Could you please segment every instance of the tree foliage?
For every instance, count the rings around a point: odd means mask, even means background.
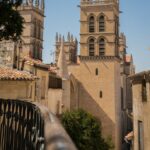
[[[19,13],[17,9],[21,4],[22,2],[22,0],[0,0],[0,40],[7,40],[11,39],[11,40],[15,41],[19,39],[22,33],[23,29],[23,19]]]
[[[62,114],[62,123],[64,126],[66,130],[76,145],[79,150],[110,150],[113,146],[112,147],[110,140],[109,143],[107,142],[102,138],[101,129],[100,123],[90,114],[80,109],[81,110],[75,110],[70,112],[68,111]]]

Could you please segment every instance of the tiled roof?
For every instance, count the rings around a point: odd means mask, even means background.
[[[25,64],[27,64],[33,66],[39,67],[42,68],[49,69],[49,65],[43,63],[41,60],[35,59],[28,57],[24,57]]]
[[[0,80],[25,80],[32,81],[36,79],[38,79],[38,77],[33,75],[34,74],[31,74],[25,71],[21,71],[14,69],[9,68],[1,66],[0,67]]]
[[[37,59],[35,59],[28,57],[24,57],[24,60],[26,64],[33,65],[38,64],[42,64],[42,61]]]
[[[57,74],[58,68],[55,66],[50,66],[49,71],[50,73]]]

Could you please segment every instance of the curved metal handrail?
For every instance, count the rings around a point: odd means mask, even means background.
[[[16,100],[8,100],[0,99],[0,150],[76,150],[76,148],[56,117],[51,113],[49,111],[47,108],[37,103],[30,102],[26,101]]]

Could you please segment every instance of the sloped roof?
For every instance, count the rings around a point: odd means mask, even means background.
[[[20,80],[24,81],[22,80],[32,81],[38,79],[38,77],[33,75],[34,74],[29,74],[31,73],[24,71],[20,71],[15,69],[7,68],[9,67],[0,66],[0,80]]]

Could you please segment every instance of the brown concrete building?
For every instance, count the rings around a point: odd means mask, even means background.
[[[150,112],[149,114],[150,106],[150,71],[144,72],[142,72],[130,77],[132,83],[133,99],[133,129],[134,133],[133,144],[133,150],[149,150],[150,148]]]

